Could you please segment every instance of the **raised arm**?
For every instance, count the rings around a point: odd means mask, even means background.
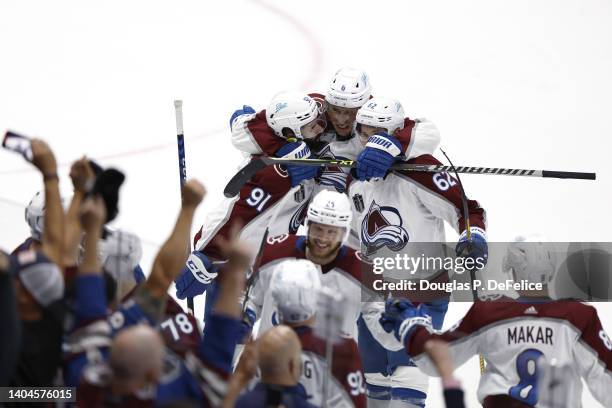
[[[183,200],[181,209],[173,230],[170,236],[163,245],[156,256],[151,273],[145,284],[153,297],[160,298],[165,298],[170,285],[181,271],[189,253],[190,237],[191,226],[194,214],[197,207],[205,196],[205,189],[203,185],[196,180],[193,179],[186,182],[183,187]]]
[[[70,176],[73,186],[73,196],[65,218],[65,231],[63,257],[63,262],[65,266],[76,265],[79,251],[79,245],[81,238],[82,230],[79,218],[79,211],[84,199],[86,193],[91,187],[94,181],[95,177],[87,159],[83,157],[72,164],[70,172]]]
[[[57,166],[55,156],[46,142],[38,139],[32,139],[32,162],[39,170],[43,176],[45,197],[45,205],[44,228],[42,236],[42,250],[52,261],[61,267],[62,265],[62,254],[64,242],[64,213],[62,208],[59,190],[59,181],[57,173]]]
[[[104,203],[101,197],[97,196],[93,196],[84,201],[79,211],[81,225],[85,233],[83,259],[79,267],[79,275],[86,275],[90,274],[99,275],[102,273],[98,255],[98,248],[103,224],[106,217],[106,212]]]

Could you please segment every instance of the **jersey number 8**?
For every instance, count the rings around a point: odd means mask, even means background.
[[[509,395],[513,398],[532,406],[536,405],[538,401],[538,362],[544,355],[540,350],[534,349],[527,349],[518,355],[516,361],[516,367],[518,376],[520,380],[518,384],[509,389]]]

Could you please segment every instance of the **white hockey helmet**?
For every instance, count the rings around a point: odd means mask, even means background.
[[[347,108],[359,108],[371,97],[371,85],[367,73],[362,70],[345,67],[337,71],[330,83],[328,91],[326,95],[326,102],[332,105]]]
[[[44,191],[39,191],[34,196],[26,207],[25,210],[25,219],[30,229],[32,238],[38,241],[42,241],[42,235],[44,227],[45,201],[45,196]],[[66,210],[66,204],[70,201],[65,196],[60,198],[62,207]]]
[[[388,134],[392,134],[397,129],[403,129],[404,125],[405,116],[403,108],[400,102],[394,99],[381,97],[375,97],[370,100],[357,111],[356,122],[358,124],[381,128],[384,128]]]
[[[345,228],[345,234],[342,242],[345,243],[351,228],[352,214],[351,206],[347,195],[336,191],[326,190],[321,190],[313,199],[308,207],[306,221],[306,226],[311,222],[332,226]]]
[[[317,119],[322,111],[322,105],[306,94],[298,92],[280,92],[274,96],[266,111],[266,118],[268,126],[273,129],[278,136],[285,138],[283,134],[283,129],[287,128],[293,131],[296,138],[303,139],[302,131],[302,127]]]
[[[541,283],[546,284],[551,281],[556,270],[556,256],[550,244],[545,242],[542,236],[534,235],[530,236],[518,236],[509,245],[503,260],[503,270],[506,272],[513,272],[516,280],[526,280],[532,283]]]
[[[281,322],[292,323],[297,323],[305,321],[312,317],[316,312],[318,301],[318,294],[321,287],[320,271],[315,264],[308,260],[304,259],[297,259],[295,260],[288,260],[279,264],[274,271],[271,281],[270,288],[272,297],[276,304]]]
[[[99,259],[103,269],[117,280],[133,278],[133,270],[140,262],[142,258],[142,246],[140,238],[135,234],[125,231],[106,228],[106,236],[100,240],[99,247]]]
[[[41,241],[44,224],[45,196],[43,191],[39,191],[34,196],[26,207],[25,210],[25,219],[30,229],[31,237],[37,241]]]

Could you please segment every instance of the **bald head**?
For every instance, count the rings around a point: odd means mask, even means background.
[[[109,362],[113,372],[114,381],[121,386],[123,392],[130,393],[145,385],[156,383],[161,373],[164,345],[160,336],[152,327],[145,325],[136,325],[120,332],[114,339],[111,349]]]
[[[259,367],[261,371],[262,380],[268,384],[283,385],[295,385],[300,376],[301,364],[301,345],[298,337],[294,330],[287,326],[281,325],[272,328],[265,332],[257,341],[259,360]]]

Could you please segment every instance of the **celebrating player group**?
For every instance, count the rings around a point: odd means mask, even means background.
[[[75,161],[70,172],[74,190],[73,197],[60,199],[55,158],[47,143],[8,132],[3,145],[22,154],[42,172],[44,188],[25,209],[32,235],[9,255],[0,251],[0,285],[3,319],[23,340],[22,353],[6,351],[19,348],[19,342],[4,342],[0,384],[14,387],[63,385],[76,387],[76,405],[86,407],[125,406],[326,407],[412,408],[430,406],[429,377],[441,377],[446,407],[464,407],[464,393],[476,393],[483,407],[580,407],[583,379],[594,397],[605,406],[612,406],[612,343],[601,324],[594,307],[572,299],[553,299],[551,284],[559,265],[553,248],[539,236],[518,237],[504,249],[501,271],[518,284],[515,296],[478,292],[475,282],[485,282],[494,256],[487,238],[486,213],[477,200],[469,199],[458,175],[463,170],[443,165],[436,157],[441,138],[436,126],[426,119],[408,118],[400,101],[374,92],[366,71],[344,67],[335,73],[323,93],[278,92],[264,111],[244,105],[228,118],[232,145],[244,154],[244,161],[220,205],[209,213],[192,241],[189,233],[195,210],[206,194],[203,186],[195,180],[185,181],[182,124],[178,119],[183,203],[170,236],[160,249],[149,273],[138,266],[142,253],[138,236],[105,225],[117,215],[118,190],[124,175],[85,158]],[[446,287],[471,287],[472,308],[450,330],[441,331],[452,295]],[[479,390],[465,389],[453,371],[475,355],[481,360]],[[408,271],[385,261],[413,256],[420,260],[444,257],[464,269],[415,267]],[[186,312],[168,291],[180,299],[206,298],[197,312]],[[463,172],[514,175],[520,170],[465,168]],[[449,248],[444,230],[448,224],[459,237]],[[203,308],[203,323],[195,318]]]
[[[573,301],[553,301],[546,290],[519,292],[519,299],[496,298],[492,301],[477,302],[458,326],[446,333],[440,333],[449,302],[448,293],[415,300],[378,292],[371,287],[373,258],[401,252],[418,243],[445,243],[445,222],[459,234],[454,255],[487,264],[486,212],[477,201],[467,199],[459,178],[447,172],[428,173],[393,169],[397,163],[441,165],[434,156],[441,138],[433,122],[407,117],[399,100],[374,94],[366,71],[343,67],[334,75],[324,93],[281,92],[275,95],[266,109],[258,112],[247,104],[230,116],[232,144],[246,155],[244,166],[262,156],[293,160],[263,167],[206,219],[194,241],[195,248],[176,282],[177,298],[196,297],[206,292],[206,313],[213,310],[224,262],[221,244],[239,227],[240,239],[260,249],[253,259],[243,306],[243,326],[238,342],[249,344],[278,325],[289,326],[297,333],[302,347],[301,363],[294,380],[283,385],[280,398],[296,405],[394,407],[425,407],[430,375],[442,376],[447,406],[463,406],[461,386],[445,366],[460,365],[473,355],[480,354],[486,363],[477,394],[484,407],[519,407],[548,406],[536,369],[554,361],[573,365],[571,405],[580,401],[580,377],[585,378],[597,400],[606,403],[605,388],[612,385],[611,345],[592,307]],[[544,242],[514,243],[505,259],[508,271],[517,278],[539,283],[543,267],[549,283],[555,268]],[[321,288],[330,289],[340,296],[340,339],[318,339],[345,346],[341,355],[329,354],[312,343],[317,331],[311,328],[330,315],[329,304],[320,303]],[[239,406],[279,395],[278,384],[268,382],[264,375],[257,386],[248,388],[237,399]],[[323,164],[316,166],[298,161],[312,158],[352,160],[351,168]],[[448,282],[449,271],[420,272],[419,279]],[[545,330],[547,340],[516,334],[531,329]],[[516,340],[505,344],[506,329]],[[403,278],[397,270],[393,278]]]

